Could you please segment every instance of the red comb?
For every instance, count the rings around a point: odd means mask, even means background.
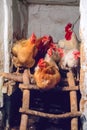
[[[43,58],[41,58],[38,63],[38,65],[41,69],[42,68],[46,67],[46,64]]]
[[[47,41],[52,42],[53,42],[53,40],[51,36],[45,35],[44,37],[43,35],[42,42],[49,42]]]
[[[72,29],[72,25],[73,24],[69,23],[65,26],[65,33],[66,31],[65,38],[66,40],[70,40],[72,35],[72,31],[71,27]]]
[[[59,52],[60,57],[63,57],[64,56],[64,52],[62,48],[57,48],[58,54]]]
[[[50,56],[52,56],[53,52],[52,53],[52,48],[50,48],[47,50],[47,54]]]
[[[33,33],[30,38],[31,42],[34,43],[35,43],[35,42],[37,38],[35,34]]]
[[[75,59],[78,59],[80,56],[80,51],[77,50],[73,52],[73,53],[75,57]]]
[[[48,40],[48,36],[43,36],[42,41],[43,42],[47,41]]]
[[[66,31],[65,38],[67,40],[71,40],[72,35],[72,31],[68,31],[67,33]]]
[[[67,32],[71,29],[72,25],[73,24],[69,23],[65,26],[65,32]]]
[[[57,49],[57,48],[55,44],[56,43],[52,43],[50,44],[50,48],[52,48],[55,52]]]

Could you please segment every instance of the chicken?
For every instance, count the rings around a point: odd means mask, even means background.
[[[15,43],[14,44],[12,48],[12,54],[13,56],[12,61],[15,67],[26,67],[31,68],[35,63],[35,56],[36,56],[38,52],[38,47],[37,49],[35,42],[36,44],[37,39],[35,35],[36,34],[32,34],[32,36],[28,39],[26,40],[22,39],[24,40],[20,40]]]
[[[63,53],[62,51],[64,51],[60,48],[57,48],[56,44],[55,43],[51,43],[50,48],[48,49],[44,59],[46,60],[44,61],[46,61],[53,65],[58,69],[58,63]]]
[[[65,70],[69,70],[75,68],[79,66],[80,56],[80,52],[76,49],[72,49],[68,51],[69,52],[64,51],[64,54],[60,61],[59,65],[60,67],[61,68]]]
[[[53,38],[52,37],[48,35],[49,36],[46,35],[38,39],[37,40],[36,45],[38,49],[38,53],[36,57],[36,59],[37,63],[40,58],[44,58],[45,55],[47,51],[50,47],[51,43],[53,42]]]
[[[45,35],[44,36],[38,39],[36,44],[37,44],[38,49],[41,51],[41,49],[44,50],[46,52],[50,45],[51,42],[52,44],[53,40],[52,36],[48,35],[49,36]],[[44,49],[42,49],[42,48],[43,48]]]
[[[74,31],[73,32],[72,27],[73,25],[69,23],[65,28],[65,39],[63,39],[59,41],[58,42],[58,47],[68,50],[75,49],[79,49],[80,48],[80,44],[79,40],[78,40],[76,35]]]
[[[40,59],[36,68],[35,67],[34,77],[36,84],[40,89],[44,89],[47,90],[55,87],[55,85],[57,85],[60,81],[61,77],[59,72],[57,68],[56,67],[51,65],[46,61],[44,59]]]

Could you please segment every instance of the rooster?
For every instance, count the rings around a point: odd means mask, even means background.
[[[76,35],[72,28],[73,28],[73,25],[71,23],[67,24],[67,26],[65,28],[65,39],[63,39],[59,41],[58,42],[58,47],[68,50],[75,49],[79,49],[80,47],[80,41],[78,40]]]
[[[47,90],[55,87],[55,85],[57,85],[60,81],[61,77],[59,72],[57,68],[56,67],[51,65],[46,61],[42,58],[41,58],[38,63],[36,69],[35,67],[34,77],[36,84],[40,89],[44,89]]]
[[[24,67],[31,68],[35,63],[35,58],[38,52],[38,48],[37,48],[35,43],[36,43],[37,38],[36,38],[35,34],[31,34],[33,35],[28,39],[26,40],[22,39],[24,40],[20,40],[15,43],[14,44],[12,48],[12,52],[13,58],[12,56],[12,61],[15,67]]]
[[[59,41],[58,43],[58,47],[62,48],[64,52],[63,56],[60,61],[59,65],[61,69],[71,71],[75,74],[75,72],[76,72],[76,76],[78,76],[79,72],[80,64],[80,50],[79,52],[80,48],[80,43],[76,36],[76,35],[73,30],[74,24],[73,26],[70,22],[65,28],[65,39]],[[77,70],[75,71],[73,70]]]

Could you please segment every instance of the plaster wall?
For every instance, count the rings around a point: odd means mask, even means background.
[[[65,6],[61,5],[63,6],[57,5],[36,5],[30,4],[28,8],[28,38],[33,32],[39,37],[45,35],[45,34],[53,36],[54,41],[57,41],[64,38],[64,27],[65,27],[67,23],[71,22],[72,23],[78,18],[79,14],[79,7],[77,6]],[[79,37],[79,21],[78,21],[74,28],[75,31],[78,37]]]
[[[3,54],[3,49],[4,35],[3,36],[4,33],[4,21],[3,23],[4,19],[4,16],[3,9],[4,11],[3,6],[3,0],[0,0],[0,71],[4,70],[3,69],[3,57],[4,59]]]

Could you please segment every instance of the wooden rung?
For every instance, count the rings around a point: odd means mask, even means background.
[[[62,119],[66,118],[70,118],[82,116],[80,115],[83,114],[79,111],[73,112],[68,112],[64,114],[51,114],[37,111],[33,110],[20,108],[20,110],[19,110],[21,113],[33,115],[42,117],[47,118],[55,119],[59,119],[64,118]]]
[[[63,88],[58,90],[67,91],[78,91],[79,90],[79,86],[75,86],[71,87],[67,86],[68,87],[61,87]]]
[[[29,89],[39,90],[39,88],[35,85],[34,84],[30,85],[32,84],[26,85],[20,83],[19,86],[20,89],[24,89],[31,90]]]
[[[10,80],[12,80],[16,82],[23,82],[23,75],[21,74],[12,73],[8,73],[2,72],[4,73],[0,73],[1,76],[3,76],[3,78]]]
[[[79,90],[79,86],[70,86],[72,87],[67,86],[65,87],[60,87],[58,88],[57,86],[57,90],[62,91],[78,91]],[[28,89],[28,90],[30,89],[41,90],[35,85],[28,84],[30,85],[19,84],[19,88],[22,89]]]

